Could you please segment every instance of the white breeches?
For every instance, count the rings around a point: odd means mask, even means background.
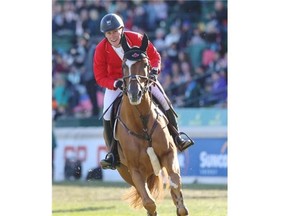
[[[154,96],[155,96],[166,112],[169,108],[170,108],[168,103],[165,98],[164,95],[164,93],[166,97],[167,97],[164,91],[164,90],[158,80],[157,79],[157,83],[159,87],[159,88],[155,85],[154,87],[152,84],[151,89],[151,91],[153,95]],[[158,89],[161,88],[161,91]]]
[[[111,111],[112,106],[110,106],[120,93],[122,91],[119,89],[115,90],[111,90],[107,88],[106,88],[104,96],[103,109],[103,111],[104,113],[109,106],[109,110],[107,110],[107,111],[104,115],[104,117],[103,115],[104,120],[109,121],[111,118]]]
[[[121,91],[120,89],[114,90],[106,89],[105,91],[104,98],[103,111],[104,113],[109,106],[109,110],[103,115],[104,120],[109,121],[111,118],[111,111],[112,106],[110,106],[112,103],[114,101]],[[153,95],[154,95],[165,110],[165,111],[169,109],[169,105],[164,96],[158,88],[157,86],[151,86],[151,91]],[[164,94],[165,94],[164,89],[163,91],[162,87],[158,81],[157,81]]]

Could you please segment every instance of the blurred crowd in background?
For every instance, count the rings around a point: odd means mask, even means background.
[[[205,107],[227,107],[227,1],[209,1],[201,0],[195,1],[177,0],[173,1],[155,0],[134,0],[130,1],[118,0],[80,0],[66,1],[52,0],[52,7],[52,99],[52,105],[54,116],[83,118],[101,115],[103,106],[103,89],[96,84],[93,72],[93,57],[95,46],[105,37],[100,31],[100,20],[106,13],[116,13],[122,17],[125,25],[125,29],[147,34],[150,40],[161,54],[162,60],[161,73],[158,77],[174,107],[188,107],[192,108]]]

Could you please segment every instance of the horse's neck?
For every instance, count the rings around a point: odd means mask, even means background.
[[[123,106],[124,106],[132,112],[134,112],[139,115],[139,114],[144,115],[148,115],[150,113],[151,105],[151,101],[149,95],[146,93],[143,97],[140,104],[138,105],[131,105],[129,100],[128,97],[129,96],[124,95],[123,98]]]
[[[146,93],[143,97],[141,103],[138,105],[131,105],[129,100],[127,96],[125,95],[123,96],[123,100],[121,110],[121,118],[127,122],[131,122],[130,118],[131,119],[133,119],[133,124],[138,124],[142,126],[143,122],[142,122],[141,118],[145,117],[150,118],[148,117],[152,116],[151,108],[152,102],[150,99],[149,95]]]

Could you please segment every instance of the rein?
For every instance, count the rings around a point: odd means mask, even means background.
[[[125,95],[122,96],[124,97],[129,95],[129,87],[132,81],[134,82],[136,81],[138,86],[140,86],[140,91],[137,92],[142,94],[140,99],[142,100],[145,94],[149,94],[150,101],[148,101],[149,111],[148,115],[142,115],[140,111],[137,106],[141,105],[141,103],[131,107],[132,109],[136,109],[139,115],[143,128],[143,133],[140,134],[135,132],[128,128],[128,127],[123,121],[120,117],[120,110],[122,109],[123,97],[120,105],[117,113],[116,118],[126,130],[130,134],[140,139],[142,139],[148,142],[150,147],[152,147],[152,135],[155,130],[157,126],[157,121],[161,113],[155,107],[155,111],[157,114],[156,118],[153,123],[152,128],[148,131],[148,122],[151,115],[152,107],[153,100],[151,91],[148,92],[151,85],[156,83],[147,76],[147,69],[148,71],[151,65],[145,65],[146,69],[145,71],[145,75],[131,74],[131,72],[127,75],[122,77],[123,82],[123,86],[124,86],[122,90]],[[148,46],[148,38],[146,34],[144,34],[141,45],[140,47],[130,47],[127,42],[125,35],[122,35],[121,42],[122,47],[124,51],[124,55],[122,69],[122,71],[124,67],[124,63],[125,59],[131,60],[133,64],[148,58],[146,51]],[[131,67],[131,61],[129,65]]]

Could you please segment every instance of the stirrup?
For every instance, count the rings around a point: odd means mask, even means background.
[[[110,152],[106,155],[105,159],[104,159],[100,161],[100,166],[101,164],[102,169],[110,169],[115,170],[116,168],[116,166],[120,165],[120,163],[118,155],[114,156],[115,155],[111,152]]]
[[[188,148],[189,147],[193,145],[194,145],[194,141],[191,139],[190,138],[187,134],[183,132],[179,132],[178,136],[183,139],[185,142],[185,144],[183,146],[179,143],[178,143],[177,139],[175,139],[175,143],[178,148],[180,152],[182,152]],[[185,137],[189,140],[185,140],[180,136],[182,135],[187,136]],[[187,143],[188,141],[188,145]]]
[[[115,158],[112,152],[110,152],[106,155],[105,159],[104,159],[100,161],[100,166],[101,164],[102,169],[110,169],[115,170],[116,168],[117,163],[115,162]]]

